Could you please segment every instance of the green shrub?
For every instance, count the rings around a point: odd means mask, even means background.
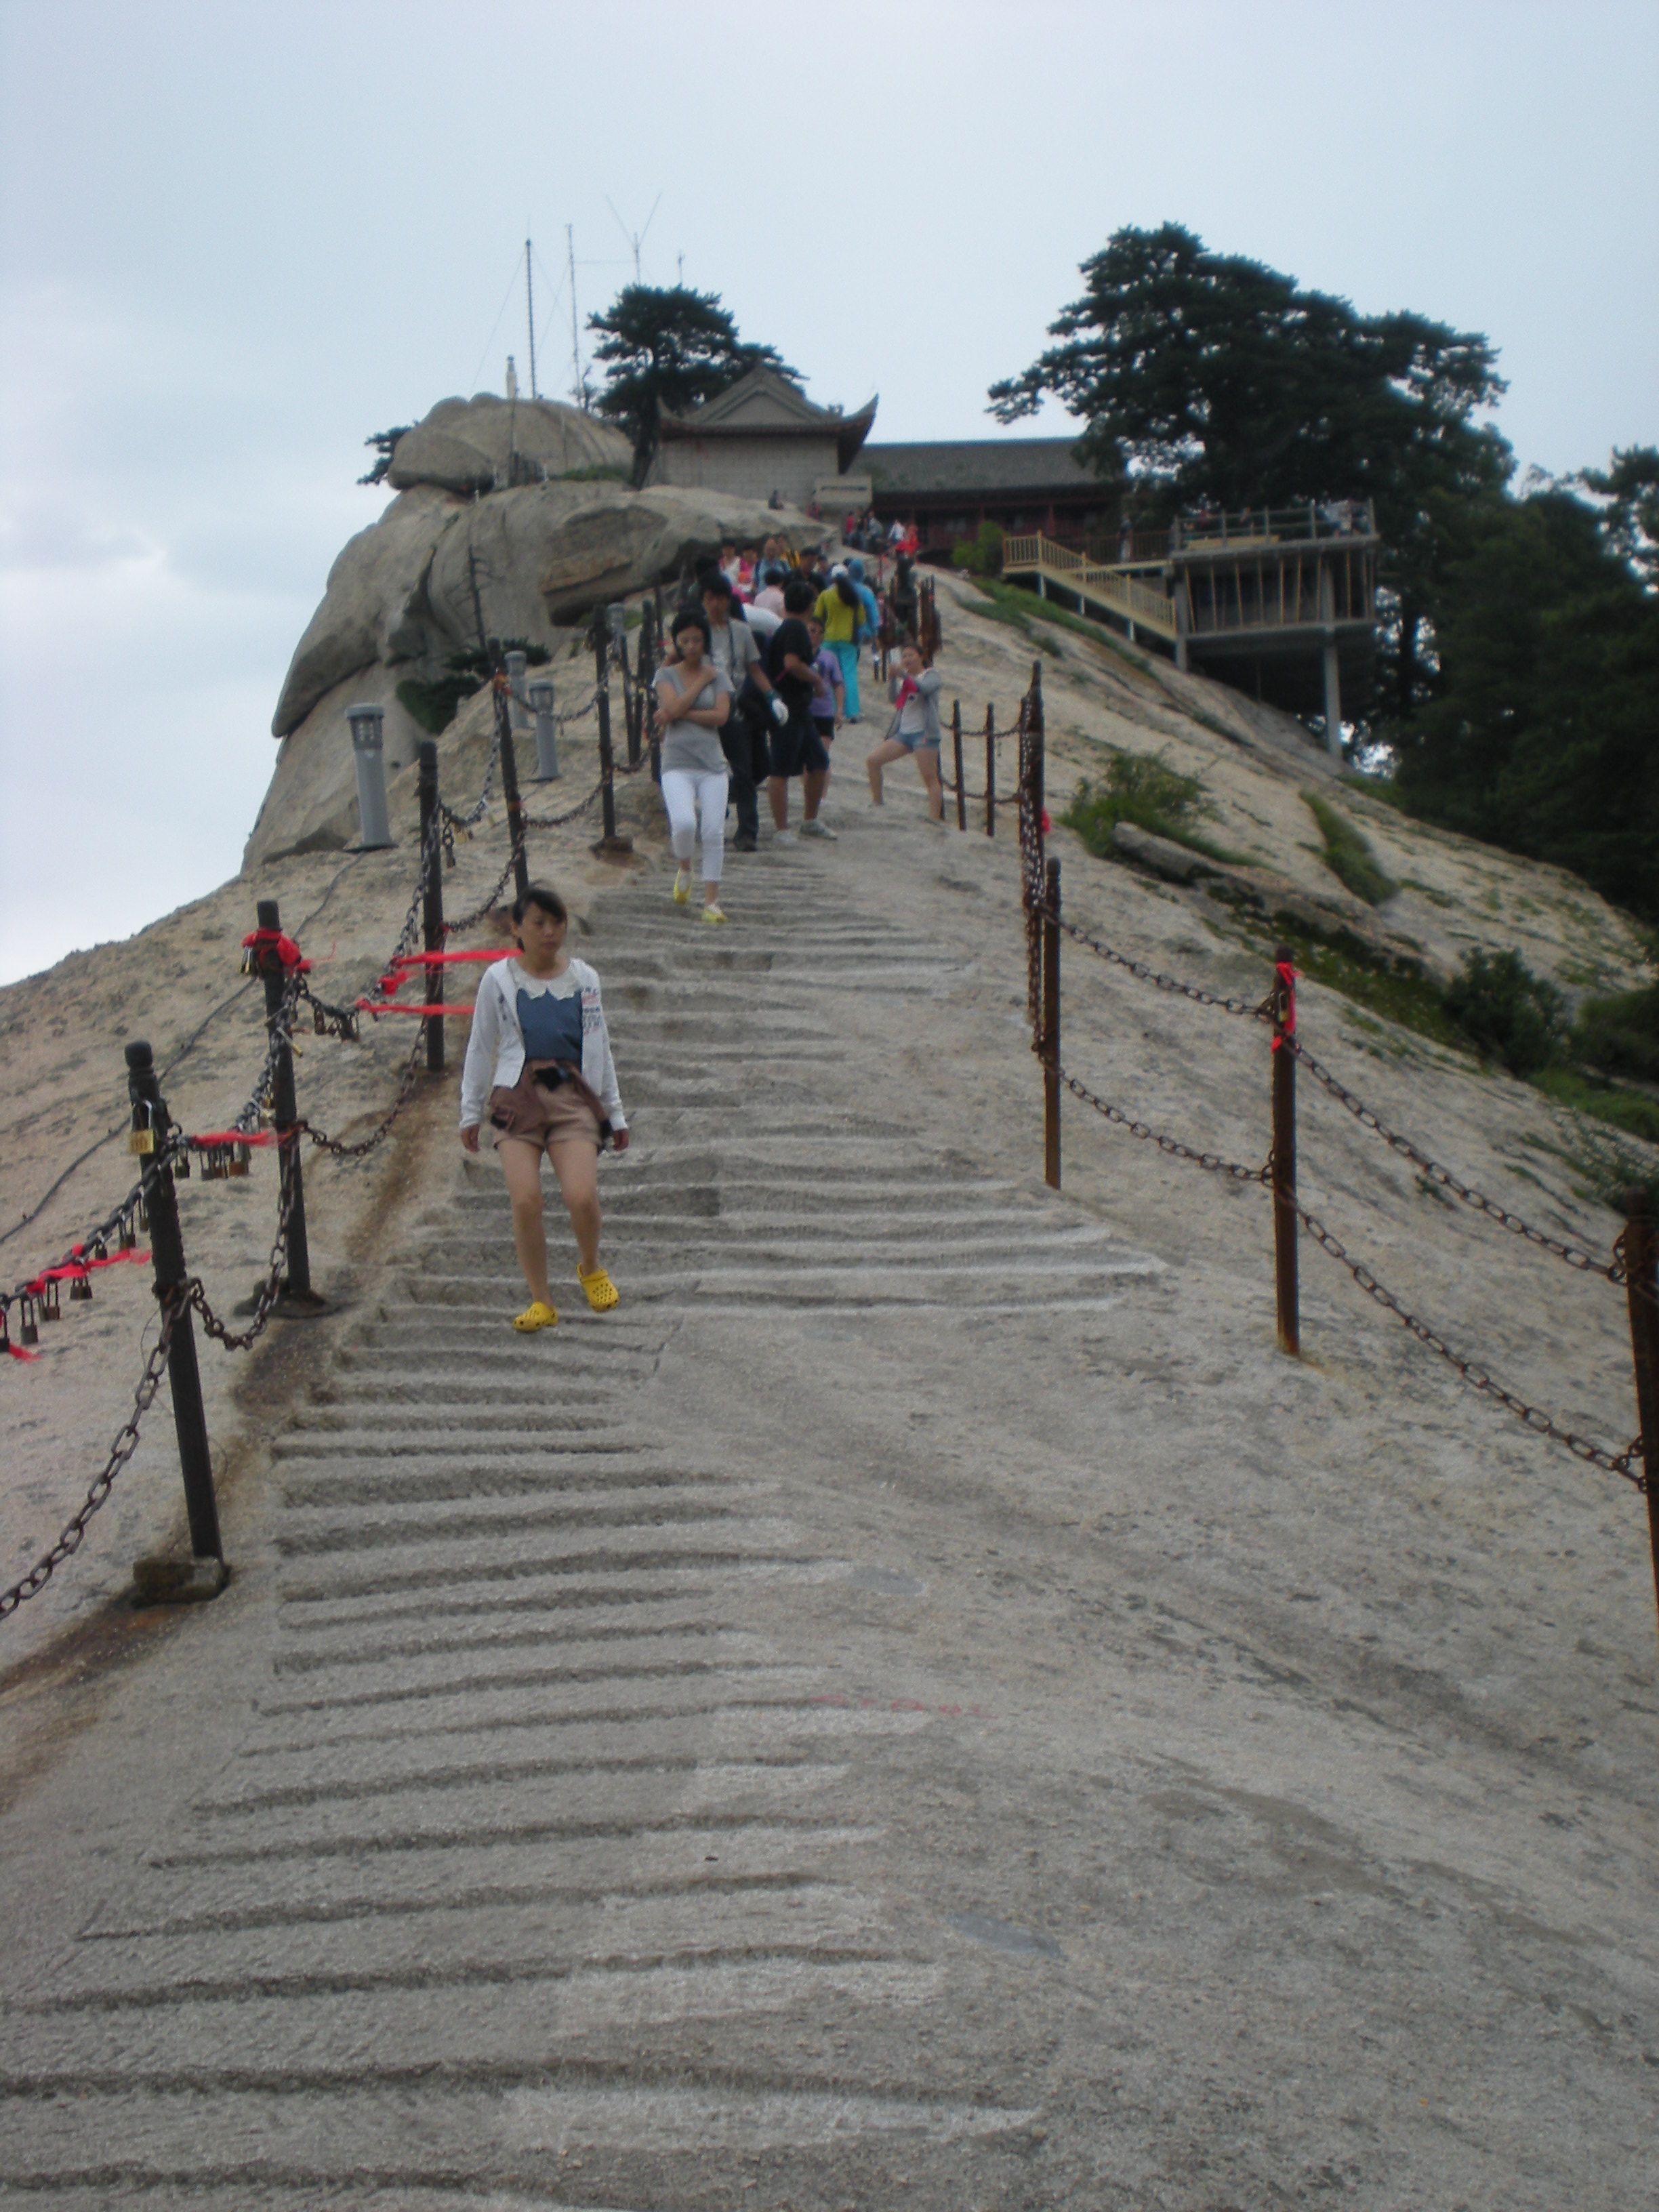
[[[1449,1013],[1484,1056],[1496,1058],[1517,1076],[1534,1075],[1558,1060],[1565,1037],[1564,1001],[1554,986],[1529,969],[1517,951],[1510,951],[1490,957],[1478,947],[1472,951],[1444,995]]]
[[[1575,1056],[1598,1070],[1659,1083],[1659,983],[1643,989],[1583,1002],[1571,1037]]]
[[[1193,817],[1211,811],[1199,778],[1174,771],[1158,757],[1124,753],[1113,757],[1102,784],[1082,783],[1061,818],[1097,858],[1116,858],[1111,834],[1120,820],[1220,861],[1236,863],[1246,858],[1218,848],[1196,833]]]
[[[544,665],[551,658],[548,649],[523,639],[491,640],[489,651],[471,648],[448,655],[443,673],[430,681],[411,678],[400,682],[395,693],[398,702],[418,724],[434,736],[441,735],[454,719],[461,703],[489,681],[493,652],[524,651],[528,666]]]
[[[1324,842],[1326,864],[1351,892],[1372,906],[1379,905],[1395,894],[1400,886],[1382,869],[1369,841],[1355,825],[1318,795],[1304,791],[1302,796],[1314,815]]]
[[[989,520],[981,523],[975,539],[959,543],[951,550],[952,566],[975,575],[998,575],[1001,570],[1004,534],[1001,526]]]

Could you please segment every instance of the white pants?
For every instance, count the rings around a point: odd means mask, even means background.
[[[678,860],[689,867],[696,830],[700,828],[703,881],[716,884],[720,880],[723,858],[724,823],[728,787],[727,773],[664,768],[660,787],[670,823],[672,848]]]

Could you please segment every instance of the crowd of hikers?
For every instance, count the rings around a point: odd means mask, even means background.
[[[820,545],[795,551],[782,537],[741,549],[731,543],[695,570],[672,618],[654,685],[662,793],[676,863],[672,900],[689,906],[701,876],[702,921],[725,924],[720,896],[728,807],[735,816],[734,850],[754,853],[760,837],[758,787],[765,783],[774,844],[836,838],[822,815],[836,731],[863,720],[860,654],[883,635],[897,646],[887,686],[892,720],[865,763],[873,805],[884,804],[884,769],[908,757],[917,763],[933,822],[944,821],[938,676],[914,642],[918,611],[915,526],[873,540],[894,558],[884,612],[855,544],[871,546],[873,526],[854,518],[845,558],[830,558]],[[608,1141],[620,1153],[629,1143],[596,973],[566,951],[567,908],[554,890],[532,884],[511,909],[518,951],[486,969],[477,994],[461,1085],[460,1142],[473,1155],[488,1117],[507,1183],[517,1254],[532,1298],[514,1325],[526,1334],[555,1326],[542,1203],[541,1158],[550,1160],[576,1236],[578,1281],[595,1313],[616,1308],[620,1296],[599,1260],[599,1154]],[[789,828],[789,786],[801,781],[800,829]]]

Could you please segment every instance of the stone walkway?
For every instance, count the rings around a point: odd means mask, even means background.
[[[1199,1480],[1186,1414],[1124,1426],[1123,1397],[1169,1354],[1227,1362],[1240,1330],[1184,1306],[1177,1273],[1037,1179],[1036,1104],[1019,1024],[1011,848],[947,841],[899,806],[850,820],[841,845],[733,862],[726,932],[673,910],[659,872],[611,892],[580,948],[600,969],[635,1146],[604,1170],[607,1258],[625,1303],[600,1320],[570,1290],[558,1331],[521,1343],[503,1325],[520,1296],[498,1171],[447,1152],[336,1359],[279,1434],[228,1595],[171,1628],[5,1826],[0,2197],[67,2205],[509,2207],[928,2206],[1633,2205],[1650,2193],[1659,2030],[1647,1816],[1611,1775],[1604,1805],[1480,1729],[1443,1768],[1444,1698],[1297,1607],[1249,1483],[1217,1492],[1230,1448],[1248,1459],[1260,1395]],[[1327,1499],[1335,1554],[1364,1540],[1364,1504]],[[1287,1387],[1287,1425],[1321,1419]]]

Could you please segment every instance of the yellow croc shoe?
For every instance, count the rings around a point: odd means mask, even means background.
[[[556,1325],[558,1317],[556,1310],[546,1303],[537,1299],[524,1311],[514,1317],[513,1327],[520,1333],[532,1333]]]
[[[603,1266],[599,1266],[591,1271],[583,1271],[579,1264],[578,1275],[592,1310],[598,1313],[615,1309],[620,1303],[620,1294]]]
[[[677,872],[672,889],[672,896],[675,903],[684,905],[689,902],[692,889],[693,878],[690,869],[681,867]]]

